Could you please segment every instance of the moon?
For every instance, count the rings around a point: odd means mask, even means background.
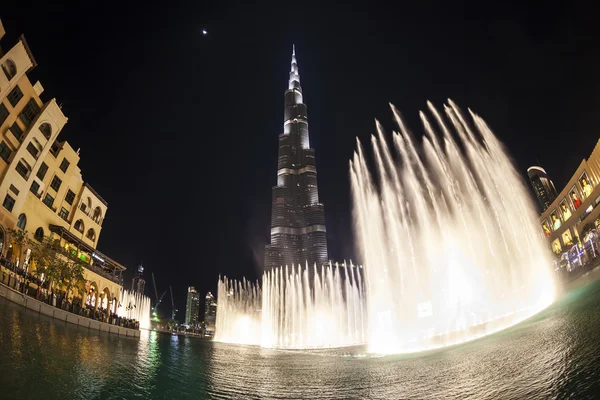
[[[203,35],[207,35],[208,33],[206,29],[203,29],[202,32]]]

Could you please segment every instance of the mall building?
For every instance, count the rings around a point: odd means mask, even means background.
[[[539,218],[541,229],[548,240],[552,250],[561,260],[570,265],[583,265],[588,259],[598,257],[598,236],[597,229],[600,224],[600,166],[600,139],[588,159],[584,159],[580,164],[564,188],[559,192],[557,196],[542,213]]]
[[[118,299],[125,267],[96,249],[107,210],[107,203],[83,178],[79,167],[80,153],[65,141],[59,141],[58,137],[68,120],[54,98],[43,102],[41,96],[45,90],[40,82],[31,83],[27,75],[37,64],[24,37],[22,36],[7,50],[0,48],[0,203],[0,259],[3,265],[9,264],[33,272],[35,262],[28,266],[31,250],[18,248],[10,236],[9,229],[25,231],[32,240],[42,241],[45,236],[60,240],[61,252],[66,258],[82,260],[86,266],[84,273],[87,304],[97,308],[111,309]],[[0,41],[5,34],[0,20]]]

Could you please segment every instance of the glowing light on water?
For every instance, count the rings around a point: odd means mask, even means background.
[[[150,313],[151,307],[150,302],[150,298],[141,294],[122,289],[121,289],[119,297],[119,305],[117,308],[117,315],[124,318],[133,319],[137,320],[141,329],[150,329]]]
[[[400,131],[392,134],[392,147],[388,145],[381,127],[377,122],[377,136],[372,136],[375,169],[372,177],[360,141],[350,166],[357,239],[365,262],[369,351],[379,353],[393,353],[417,351],[460,343],[503,329],[527,318],[549,305],[554,299],[554,284],[547,247],[539,233],[535,211],[523,182],[515,170],[501,144],[480,117],[470,112],[472,121],[467,121],[453,102],[444,108],[447,120],[428,102],[432,120],[424,113],[419,113],[426,133],[419,148],[394,107],[392,109]]]

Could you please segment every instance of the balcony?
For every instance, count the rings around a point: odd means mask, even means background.
[[[86,204],[82,203],[79,208],[86,216],[99,225],[103,224],[102,223],[102,219],[98,216],[94,215],[94,214],[93,210],[87,208]]]
[[[79,238],[67,229],[61,226],[55,225],[49,225],[50,231],[59,235],[61,239],[77,247],[77,251],[73,250],[76,253],[84,253],[90,261],[85,261],[73,253],[61,247],[60,252],[70,259],[81,263],[89,270],[119,285],[122,285],[122,272],[126,270],[124,266],[113,260],[107,256],[101,253],[93,247],[84,242]]]

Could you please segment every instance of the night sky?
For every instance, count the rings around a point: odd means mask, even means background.
[[[589,156],[600,130],[600,53],[598,25],[593,2],[543,1],[521,5],[461,4],[454,1],[394,3],[384,8],[372,2],[339,6],[312,5],[299,1],[252,4],[228,2],[173,1],[168,4],[90,1],[72,3],[2,1],[0,14],[8,34],[1,44],[7,50],[23,32],[39,65],[29,76],[45,86],[44,100],[56,97],[70,121],[59,137],[80,150],[82,175],[109,203],[98,249],[127,266],[126,287],[130,285],[131,273],[142,260],[146,269],[147,295],[154,297],[150,271],[155,272],[159,294],[172,284],[179,319],[183,321],[187,285],[194,285],[202,292],[215,291],[218,274],[257,279],[263,260],[264,246],[269,240],[271,188],[276,182],[278,136],[283,125],[283,95],[287,86],[292,44],[296,47],[304,98],[308,111],[312,147],[316,149],[321,201],[325,204],[330,259],[357,259],[353,243],[348,165],[358,135],[364,143],[374,131],[374,118],[378,118],[390,131],[393,127],[388,102],[396,104],[414,132],[422,132],[417,115],[428,99],[440,107],[447,98],[480,114],[506,145],[523,175],[532,163],[544,166],[560,190],[585,156]],[[161,312],[171,312],[168,299]]]

